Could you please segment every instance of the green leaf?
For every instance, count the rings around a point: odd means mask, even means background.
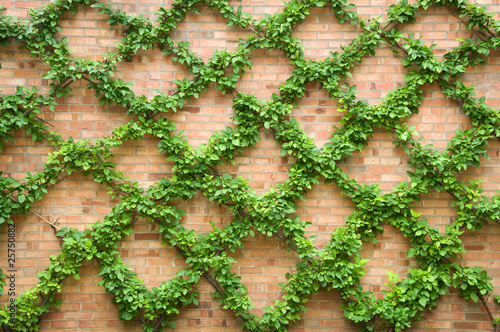
[[[415,252],[416,252],[415,248],[410,248],[407,252],[407,257],[413,257],[415,256]]]
[[[22,204],[23,203],[26,201],[26,196],[24,195],[19,195],[17,198],[18,202]]]

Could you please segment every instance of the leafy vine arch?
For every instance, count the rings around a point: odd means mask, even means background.
[[[500,46],[500,24],[485,8],[462,0],[421,0],[413,5],[404,0],[388,8],[388,22],[361,19],[347,0],[290,0],[282,12],[259,20],[229,5],[227,0],[175,0],[171,8],[159,7],[157,22],[115,10],[96,1],[92,5],[108,16],[108,24],[125,26],[128,32],[114,52],[108,53],[102,61],[72,58],[66,41],[55,38],[62,15],[89,4],[90,0],[56,0],[42,8],[30,11],[30,22],[3,16],[0,20],[0,42],[3,47],[14,40],[51,67],[43,77],[51,81],[48,96],[19,86],[15,94],[1,96],[0,134],[4,142],[12,138],[10,132],[24,127],[34,142],[50,140],[57,150],[49,155],[43,171],[29,174],[22,182],[6,176],[0,177],[0,225],[12,223],[11,215],[28,213],[34,201],[41,200],[62,175],[80,172],[91,174],[95,182],[106,185],[119,202],[105,218],[84,231],[66,228],[56,231],[63,243],[60,255],[51,257],[50,267],[39,273],[37,286],[17,297],[15,319],[11,319],[7,305],[0,312],[0,320],[4,331],[37,331],[44,313],[60,304],[54,297],[61,289],[62,281],[71,276],[77,279],[82,262],[94,259],[100,264],[101,284],[112,294],[122,320],[140,319],[144,331],[158,331],[167,326],[174,326],[172,319],[184,305],[198,302],[193,287],[203,275],[212,285],[222,304],[241,318],[241,327],[253,331],[284,331],[297,320],[308,298],[322,287],[339,292],[343,300],[344,315],[365,331],[384,326],[396,331],[409,327],[420,318],[423,310],[435,308],[437,299],[452,287],[465,299],[485,304],[495,330],[499,320],[490,313],[485,298],[494,290],[486,271],[479,267],[469,268],[457,262],[457,257],[465,252],[460,237],[464,229],[479,230],[485,220],[500,222],[500,195],[489,198],[482,194],[481,181],[460,182],[455,175],[470,166],[480,167],[479,156],[486,156],[487,139],[500,137],[499,112],[486,106],[484,98],[475,98],[474,87],[465,85],[456,78],[469,67],[484,63],[484,57]],[[239,277],[229,271],[234,260],[226,254],[241,247],[241,241],[255,232],[277,237],[300,256],[297,271],[282,288],[283,296],[260,317],[251,314],[252,303]],[[84,79],[101,102],[124,106],[132,120],[114,129],[110,136],[92,141],[67,139],[47,130],[46,124],[37,116],[43,107],[55,108],[57,97],[64,97],[71,91],[69,83]],[[175,248],[189,266],[174,278],[149,291],[132,271],[124,265],[116,250],[118,242],[132,232],[132,226],[139,217],[156,224],[164,243]],[[393,135],[397,147],[403,147],[416,171],[409,174],[411,181],[401,183],[389,193],[382,194],[376,185],[360,185],[335,165],[356,150],[362,150],[378,126]],[[282,146],[282,155],[294,155],[296,162],[290,169],[288,181],[263,195],[257,195],[245,180],[216,172],[214,167],[223,160],[231,162],[235,152],[257,144],[261,127],[270,128]],[[175,123],[154,116],[161,112],[176,112],[189,97],[198,97],[213,81],[224,94],[233,93],[234,129],[229,127],[212,135],[207,144],[195,149],[179,134],[173,134]],[[412,244],[406,255],[417,257],[419,268],[411,269],[406,279],[399,281],[398,275],[389,275],[390,289],[381,300],[362,289],[360,283],[367,260],[359,258],[362,241],[374,241],[385,223],[397,227]],[[216,51],[206,64],[190,50],[188,43],[173,41],[169,35],[180,20],[200,2],[218,10],[230,25],[238,25],[254,32],[241,41],[236,52]],[[436,81],[448,98],[456,101],[472,122],[473,128],[457,132],[442,154],[421,141],[417,133],[400,120],[416,112],[423,99],[421,86]],[[177,91],[171,95],[160,94],[151,99],[135,95],[126,83],[113,77],[115,64],[153,46],[158,47],[176,62],[186,64],[195,78],[176,81]],[[339,187],[354,203],[356,209],[343,226],[334,231],[327,246],[318,250],[305,234],[307,223],[294,216],[295,204],[321,177]],[[411,69],[405,78],[406,84],[390,92],[379,105],[371,106],[356,99],[356,89],[343,86],[341,82],[365,55],[374,53],[382,42],[403,55],[402,65]],[[417,9],[433,6],[449,6],[459,15],[467,18],[467,27],[483,33],[479,41],[465,40],[439,61],[420,39],[406,38],[397,28],[400,23],[413,22]],[[306,61],[300,41],[291,36],[291,30],[309,14],[309,7],[331,5],[339,22],[357,24],[364,31],[351,44],[322,61]],[[141,139],[146,133],[161,139],[158,148],[176,163],[172,179],[164,178],[145,191],[122,175],[110,160],[111,150],[126,141]],[[335,128],[327,144],[319,150],[294,119],[285,120],[295,102],[302,97],[308,82],[319,82],[345,112],[340,128]],[[236,82],[251,65],[248,53],[257,48],[281,49],[294,65],[293,74],[267,102],[237,91]],[[171,200],[192,198],[197,192],[232,209],[234,220],[223,229],[216,229],[202,237],[178,223],[185,212],[167,204]],[[412,203],[431,189],[448,192],[454,199],[457,217],[442,235],[412,209]]]

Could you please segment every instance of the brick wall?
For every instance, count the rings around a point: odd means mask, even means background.
[[[59,296],[63,306],[43,316],[41,331],[141,331],[139,321],[125,322],[118,319],[118,312],[104,288],[97,285],[100,280],[97,264],[92,260],[81,268],[81,280],[66,279]],[[263,314],[262,308],[280,297],[279,282],[286,282],[285,273],[294,271],[298,258],[283,247],[280,240],[259,235],[244,241],[245,248],[230,255],[237,261],[233,269],[241,276],[256,306],[255,314]],[[106,188],[79,174],[73,174],[51,189],[44,199],[34,204],[33,211],[63,227],[88,228],[90,224],[104,217],[116,203],[107,193]],[[99,105],[92,91],[76,81],[69,96],[59,100],[55,112],[45,111],[41,116],[53,125],[53,130],[65,137],[96,138],[108,135],[112,129],[130,119],[121,107]],[[134,232],[119,244],[120,256],[151,289],[187,266],[172,248],[161,245],[158,234],[151,223],[138,222],[133,226]],[[407,178],[406,172],[412,169],[403,150],[394,148],[391,136],[378,130],[364,150],[349,157],[340,165],[354,179],[364,184],[378,184],[385,193]],[[20,270],[17,286],[19,291],[26,291],[37,282],[36,273],[48,267],[50,255],[59,253],[60,244],[49,226],[34,214],[14,217],[17,231],[17,266]],[[220,166],[217,171],[243,176],[260,195],[285,180],[293,158],[280,156],[280,147],[269,130],[261,130],[261,142],[236,157],[236,166]],[[200,146],[215,131],[232,125],[232,95],[223,95],[212,86],[197,99],[191,99],[179,113],[164,115],[175,122],[178,130],[185,130],[190,144]],[[119,63],[115,76],[134,84],[133,91],[138,95],[155,96],[155,88],[170,94],[175,88],[174,79],[191,78],[185,68],[156,50],[140,51],[131,61]],[[239,27],[226,27],[223,17],[205,6],[198,6],[201,14],[188,14],[173,34],[173,38],[190,42],[193,50],[207,60],[215,49],[236,50],[239,39],[251,33]],[[105,16],[88,6],[73,15],[66,15],[61,26],[75,57],[101,58],[101,53],[114,50],[114,45],[125,33],[120,27],[108,27]],[[470,122],[453,101],[447,100],[438,86],[424,86],[425,99],[418,113],[405,121],[416,126],[427,142],[442,150],[457,130],[470,127]],[[304,220],[312,222],[306,233],[317,236],[316,245],[320,248],[327,243],[334,228],[341,226],[353,210],[352,201],[344,198],[333,184],[319,184],[308,193],[304,202],[299,200],[297,214]],[[381,45],[374,56],[366,57],[354,67],[353,77],[344,83],[358,86],[358,98],[376,105],[386,93],[404,83],[405,70],[401,64],[401,57],[393,55],[389,47]],[[359,27],[347,24],[340,25],[328,7],[311,9],[311,14],[295,28],[293,35],[302,41],[308,59],[318,60],[327,57],[329,51],[339,51],[360,33]],[[399,231],[387,226],[377,245],[364,243],[362,256],[370,259],[362,286],[381,296],[388,269],[404,277],[416,261],[405,257],[409,244]],[[436,309],[426,313],[412,331],[487,331],[493,329],[484,308],[478,304],[462,301],[453,289],[450,294],[441,298]],[[173,164],[157,151],[158,139],[147,137],[143,140],[128,142],[113,152],[119,170],[145,188],[171,173]],[[476,38],[447,8],[432,8],[418,13],[416,23],[399,26],[403,32],[421,36],[427,44],[437,44],[434,53],[439,57],[458,44],[456,38]],[[336,102],[317,84],[309,84],[306,94],[290,115],[299,121],[319,147],[326,143],[333,125],[338,125],[342,114],[336,109]],[[229,311],[223,309],[211,295],[213,289],[203,278],[196,287],[200,293],[199,306],[184,307],[175,319],[179,331],[239,331],[240,321]],[[279,51],[258,50],[252,53],[253,68],[247,71],[238,84],[238,91],[256,94],[260,98],[268,99],[293,72],[289,60]],[[14,45],[0,49],[0,88],[3,94],[11,94],[17,85],[27,87],[38,86],[43,93],[48,93],[48,82],[41,78],[48,66]],[[466,231],[462,237],[467,253],[463,256],[466,266],[484,266],[493,280],[494,294],[500,294],[500,225],[486,224],[483,230],[473,233]],[[356,331],[356,327],[343,317],[339,295],[322,290],[308,300],[303,318],[291,331]],[[0,171],[21,180],[25,171],[37,171],[53,148],[47,144],[33,145],[23,131],[17,131],[13,142],[7,144],[0,155]],[[184,225],[203,234],[211,230],[208,221],[213,221],[216,227],[225,227],[232,219],[229,209],[200,195],[195,198],[171,203],[186,210]],[[460,77],[464,82],[473,84],[491,107],[500,107],[500,54],[493,52],[485,65],[475,68]],[[442,231],[456,216],[451,197],[447,193],[431,192],[416,203],[416,210]],[[490,197],[500,186],[500,145],[496,139],[489,143],[490,161],[483,160],[481,169],[472,167],[458,176],[463,180],[484,178],[483,188]],[[115,8],[153,18],[159,0],[110,0]],[[382,15],[396,0],[361,0],[356,2],[360,16],[374,18]],[[243,0],[244,9],[258,17],[281,10],[284,4],[277,0]],[[3,14],[27,18],[29,9],[46,1],[0,0],[0,4],[8,8]],[[0,265],[6,267],[6,227],[0,233]],[[494,12],[500,10],[496,0],[480,0]],[[494,311],[500,315],[500,305],[491,305]],[[7,303],[4,295],[0,303]]]

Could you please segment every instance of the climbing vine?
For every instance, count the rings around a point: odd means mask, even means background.
[[[485,305],[495,330],[499,320],[492,315],[486,303],[493,288],[485,269],[465,267],[460,258],[465,251],[459,236],[467,229],[474,231],[481,228],[485,220],[500,222],[500,196],[484,197],[479,181],[460,182],[455,175],[471,166],[480,167],[480,156],[488,157],[486,148],[489,138],[500,139],[499,112],[488,107],[483,98],[476,99],[473,86],[467,86],[456,79],[469,67],[484,63],[485,56],[500,46],[500,24],[486,8],[463,0],[421,0],[413,5],[404,0],[388,8],[388,22],[361,19],[348,0],[290,0],[282,12],[258,20],[223,0],[175,0],[170,8],[159,7],[155,23],[141,16],[130,15],[95,1],[85,0],[56,0],[40,9],[31,9],[29,22],[5,16],[0,18],[0,46],[17,43],[51,67],[43,77],[50,81],[50,92],[44,96],[35,88],[18,87],[15,94],[0,97],[0,135],[4,143],[13,140],[12,131],[23,127],[34,142],[50,140],[57,150],[48,156],[43,171],[29,174],[22,182],[6,176],[0,177],[0,225],[12,223],[11,215],[25,213],[66,175],[81,172],[108,187],[111,196],[120,200],[108,215],[84,231],[68,228],[54,229],[62,242],[61,252],[50,259],[50,267],[38,274],[38,285],[16,298],[15,320],[11,320],[7,305],[0,312],[0,320],[4,331],[37,331],[43,314],[60,305],[55,296],[67,277],[79,278],[79,270],[84,261],[96,260],[100,266],[101,284],[111,294],[123,320],[140,319],[144,331],[158,331],[167,326],[175,326],[173,319],[185,305],[198,303],[194,287],[203,276],[211,283],[221,304],[241,319],[242,327],[252,331],[284,331],[299,319],[309,297],[321,288],[341,293],[345,317],[368,331],[384,326],[396,331],[409,327],[421,317],[423,310],[435,308],[439,297],[447,293],[450,287],[457,288],[459,297]],[[282,296],[259,317],[252,313],[253,304],[240,277],[230,271],[234,260],[226,254],[242,247],[242,241],[256,232],[280,239],[300,257],[297,270],[283,287]],[[43,107],[55,108],[56,98],[68,96],[72,83],[83,79],[103,104],[121,105],[127,109],[130,121],[114,129],[109,137],[78,141],[50,132],[45,122],[38,117]],[[164,245],[173,246],[189,266],[174,278],[149,291],[133,272],[123,263],[116,249],[119,241],[132,232],[132,226],[139,218],[157,224]],[[394,136],[394,144],[404,149],[416,171],[389,193],[383,195],[377,185],[360,185],[335,165],[357,150],[362,150],[378,126]],[[281,155],[292,155],[297,160],[290,168],[288,180],[264,195],[256,195],[246,180],[217,172],[214,167],[223,161],[233,162],[234,153],[257,144],[261,127],[271,129],[282,146]],[[233,93],[234,129],[229,127],[212,135],[207,144],[195,149],[179,134],[174,134],[175,123],[156,115],[178,111],[190,97],[198,97],[213,81],[224,94]],[[386,223],[398,228],[411,243],[407,256],[417,258],[419,268],[411,269],[405,280],[389,272],[389,289],[381,299],[362,289],[361,282],[367,260],[359,258],[363,241],[375,241]],[[238,25],[253,32],[239,44],[236,52],[216,51],[206,64],[190,50],[189,43],[172,40],[169,34],[199,2],[221,13],[229,25]],[[57,36],[62,15],[90,4],[108,17],[108,24],[121,26],[128,31],[115,52],[109,53],[101,60],[71,58],[67,40]],[[417,112],[423,98],[421,85],[439,83],[446,96],[456,101],[472,122],[473,128],[457,132],[442,153],[422,143],[417,133],[402,120]],[[141,49],[146,50],[157,47],[176,62],[186,65],[194,79],[176,80],[177,90],[173,95],[160,94],[151,99],[135,95],[128,84],[112,76],[117,63],[132,57]],[[344,226],[333,230],[330,242],[320,251],[305,234],[306,223],[295,215],[297,199],[302,199],[322,176],[326,183],[334,183],[357,207]],[[343,85],[353,67],[384,43],[402,56],[402,63],[408,70],[404,85],[387,94],[380,105],[371,106],[356,99],[356,88]],[[439,61],[422,41],[402,34],[397,25],[413,21],[418,9],[445,5],[456,14],[467,19],[467,26],[481,36],[477,41],[465,40]],[[300,40],[291,36],[292,29],[307,17],[310,7],[330,6],[341,24],[356,24],[364,31],[339,53],[332,53],[323,61],[306,61]],[[163,178],[145,191],[114,168],[111,150],[126,141],[140,139],[147,134],[160,138],[158,149],[175,164],[172,178]],[[294,119],[286,120],[295,102],[303,97],[308,82],[319,82],[345,113],[340,128],[334,128],[328,143],[319,150]],[[293,74],[267,102],[237,91],[236,83],[251,65],[250,51],[261,48],[282,50],[294,66]],[[185,212],[168,204],[171,200],[192,198],[200,191],[208,198],[230,208],[234,218],[224,229],[216,229],[203,236],[183,227],[180,221]],[[451,195],[458,215],[442,234],[412,209],[413,203],[430,190],[445,191]]]

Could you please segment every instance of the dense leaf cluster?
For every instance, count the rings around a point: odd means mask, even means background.
[[[0,18],[0,45],[6,45],[14,41],[51,66],[43,77],[50,80],[51,91],[47,96],[19,87],[15,95],[1,96],[0,135],[4,141],[13,139],[10,132],[24,127],[34,141],[51,140],[56,149],[47,159],[44,171],[29,175],[21,182],[6,176],[0,178],[0,226],[10,222],[13,214],[29,212],[33,203],[41,199],[58,180],[74,172],[82,172],[108,187],[111,195],[120,199],[109,215],[85,231],[64,228],[56,233],[63,241],[59,256],[52,256],[50,266],[38,275],[39,281],[35,287],[18,297],[15,323],[9,320],[8,307],[0,311],[0,321],[5,331],[37,331],[43,314],[61,303],[54,299],[66,277],[79,278],[79,269],[84,261],[95,259],[100,265],[101,285],[112,294],[122,320],[139,318],[145,331],[157,331],[166,326],[174,326],[172,319],[184,305],[198,304],[194,287],[202,276],[213,285],[222,305],[242,319],[242,327],[254,331],[284,331],[300,318],[309,297],[322,289],[338,291],[342,296],[345,316],[365,331],[388,325],[396,331],[409,327],[451,287],[457,288],[461,297],[486,304],[485,298],[493,291],[490,279],[482,268],[465,266],[459,258],[464,251],[460,237],[464,229],[479,230],[485,220],[500,221],[500,196],[490,198],[483,196],[480,181],[460,182],[455,175],[471,166],[479,167],[480,156],[486,156],[487,140],[500,137],[499,112],[487,107],[483,98],[475,99],[474,88],[458,81],[457,77],[471,66],[482,63],[490,51],[498,48],[500,24],[482,7],[463,0],[423,0],[411,5],[404,0],[388,9],[388,23],[359,18],[354,6],[345,0],[290,0],[283,12],[257,20],[223,0],[175,0],[171,8],[159,8],[155,23],[143,17],[130,15],[97,2],[91,4],[109,17],[108,24],[121,26],[128,31],[116,51],[108,54],[101,61],[71,58],[66,39],[57,38],[63,13],[76,11],[90,0],[56,0],[50,4],[30,11],[31,21],[20,21],[10,17]],[[260,318],[252,314],[252,302],[240,277],[230,271],[234,260],[226,253],[242,247],[242,241],[256,232],[279,238],[300,257],[297,270],[283,286],[281,297]],[[101,102],[124,106],[128,111],[130,122],[114,129],[110,136],[92,141],[65,139],[50,131],[38,116],[43,107],[54,107],[56,97],[64,97],[71,91],[70,84],[83,78]],[[117,251],[118,242],[132,232],[132,225],[140,219],[157,224],[164,244],[174,247],[190,266],[174,278],[149,291],[121,259]],[[377,126],[394,135],[394,144],[404,149],[416,171],[390,193],[382,194],[376,185],[360,185],[335,165],[356,150],[362,150]],[[271,129],[282,146],[282,155],[291,155],[297,160],[290,168],[288,180],[264,195],[257,195],[245,179],[217,173],[214,167],[223,162],[233,162],[234,153],[257,144],[261,128]],[[234,127],[212,134],[207,144],[194,150],[180,134],[174,134],[175,124],[158,114],[178,111],[191,96],[197,98],[213,82],[223,93],[234,93]],[[359,258],[363,241],[376,241],[375,236],[382,233],[384,223],[398,228],[412,243],[407,255],[417,257],[419,268],[411,269],[405,280],[389,273],[389,289],[381,299],[362,289],[360,282],[367,260]],[[439,83],[448,98],[454,99],[472,120],[473,128],[458,132],[442,153],[422,143],[415,131],[401,120],[417,112],[423,98],[421,85]],[[135,95],[128,84],[112,76],[118,62],[130,58],[139,50],[157,47],[176,62],[186,65],[195,78],[176,81],[178,91],[172,95],[160,94],[151,99]],[[200,3],[219,11],[229,25],[238,25],[254,33],[240,42],[237,52],[216,51],[206,64],[190,50],[189,43],[172,40],[170,33],[190,10],[196,12]],[[295,201],[302,198],[320,180],[337,185],[354,203],[356,209],[343,226],[334,231],[327,246],[319,250],[305,234],[306,223],[295,215]],[[406,38],[396,26],[414,20],[416,12],[431,5],[448,6],[456,13],[467,18],[468,28],[481,31],[483,37],[476,41],[465,40],[440,62],[420,39]],[[355,64],[374,52],[384,42],[403,55],[402,62],[408,69],[406,84],[389,93],[379,105],[372,106],[356,99],[356,89],[342,84]],[[329,5],[341,24],[346,22],[359,25],[364,31],[340,53],[332,53],[323,61],[306,61],[300,41],[291,35],[293,28],[307,16],[311,7]],[[161,180],[145,191],[114,169],[111,150],[126,141],[140,139],[147,134],[160,138],[159,149],[176,164],[172,176]],[[302,97],[308,82],[320,82],[345,112],[340,128],[335,128],[327,144],[319,150],[294,119],[286,120],[295,102]],[[267,102],[236,91],[236,83],[251,64],[249,53],[258,48],[280,49],[291,61],[294,73]],[[203,236],[183,227],[180,221],[185,212],[168,204],[174,199],[191,199],[200,192],[210,199],[231,208],[234,218],[223,230],[217,229]],[[434,189],[452,194],[458,217],[442,234],[411,208],[420,196]],[[493,324],[499,322],[490,314]]]

